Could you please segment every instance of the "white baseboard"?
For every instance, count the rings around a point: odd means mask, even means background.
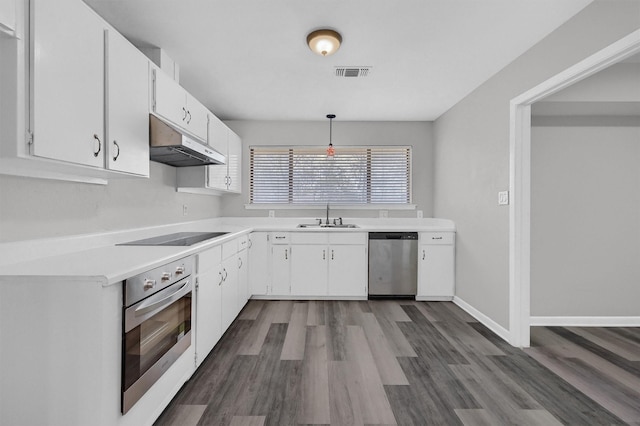
[[[454,297],[450,296],[416,296],[415,299],[417,301],[452,301]]]
[[[597,327],[640,327],[640,316],[625,316],[581,317],[559,316],[555,317],[547,316],[530,316],[530,326],[552,326]]]
[[[324,300],[349,301],[353,301],[366,300],[369,298],[366,296],[303,296],[281,295],[252,295],[250,299],[261,300],[315,300]]]
[[[452,302],[475,318],[484,325],[497,335],[504,340],[509,343],[510,341],[510,332],[506,329],[493,320],[464,301],[455,295]]]

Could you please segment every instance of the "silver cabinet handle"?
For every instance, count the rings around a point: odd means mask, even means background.
[[[114,140],[113,143],[117,149],[117,153],[113,156],[113,161],[117,161],[118,158],[120,154],[120,148],[116,140]]]
[[[191,115],[190,111],[187,111],[188,117],[187,124],[190,124],[192,118]]]
[[[425,260],[426,256],[426,252],[423,248],[423,253],[422,260]]]
[[[326,250],[323,250],[323,258],[322,256],[323,260],[326,260]]]
[[[288,260],[288,249],[285,249],[285,260]]]
[[[227,273],[226,268],[223,268],[225,276],[224,274],[224,280],[225,282],[228,276],[228,271]]]
[[[101,150],[101,142],[97,134],[95,134],[93,135],[94,139],[98,141],[98,150],[94,152],[94,157],[98,157],[99,154]]]
[[[334,251],[332,248],[331,253],[331,260],[334,260]]]
[[[249,245],[248,246],[249,249],[252,248],[252,241],[250,238],[248,241]]]
[[[239,262],[238,270],[239,269],[241,269],[243,265],[242,258],[238,258]]]
[[[184,122],[187,116],[187,111],[184,107],[182,108],[184,115],[182,119]]]
[[[223,274],[222,271],[219,271],[220,278],[219,285],[220,286],[221,286],[224,280]]]

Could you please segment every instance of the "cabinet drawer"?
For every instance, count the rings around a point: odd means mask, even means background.
[[[288,232],[272,232],[270,240],[271,240],[271,244],[289,244],[290,240],[290,236]]]
[[[328,233],[322,232],[296,232],[290,234],[290,240],[292,244],[320,244],[327,245],[329,240]]]
[[[202,274],[216,267],[220,264],[221,260],[222,246],[219,245],[198,254],[197,266],[198,274]]]
[[[329,244],[367,244],[368,234],[359,232],[355,233],[351,232],[337,232],[329,234]]]
[[[230,241],[223,243],[222,248],[222,258],[223,260],[228,258],[238,253],[238,239],[235,239]]]
[[[455,233],[451,232],[420,232],[420,244],[454,244],[455,238]]]
[[[238,252],[240,252],[248,248],[248,237],[249,236],[245,235],[243,236],[242,236],[237,239],[238,243]]]

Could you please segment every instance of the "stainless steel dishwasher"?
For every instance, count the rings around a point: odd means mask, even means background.
[[[369,279],[368,286],[369,298],[415,297],[417,288],[417,268],[418,234],[414,232],[369,232]]]

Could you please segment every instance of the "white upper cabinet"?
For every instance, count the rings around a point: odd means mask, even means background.
[[[228,178],[227,183],[227,192],[240,193],[242,188],[241,181],[242,142],[239,136],[229,129],[228,136],[227,167],[227,174]]]
[[[190,133],[204,143],[207,138],[207,111],[205,107],[189,94],[175,81],[160,69],[154,69],[154,94],[153,111],[159,116]]]
[[[149,126],[148,121],[149,109],[148,105],[149,93],[149,62],[147,58],[121,35],[114,30],[108,30],[106,35],[107,39],[107,103],[107,168],[113,170],[145,176],[149,176]]]
[[[230,193],[241,193],[242,188],[241,183],[242,142],[240,137],[227,127],[225,125],[226,133],[226,144],[225,151],[221,152],[226,155],[227,164],[221,165],[208,166],[207,187],[219,190]],[[220,130],[220,138],[223,132]]]
[[[186,92],[186,105],[187,113],[186,128],[192,133],[204,141],[207,142],[208,120],[208,114],[209,112],[204,105],[187,92]]]
[[[33,133],[32,155],[90,166],[104,168],[104,30],[103,21],[80,0],[31,0],[32,28],[31,70],[33,79],[30,129]]]
[[[208,118],[208,136],[207,141],[209,146],[220,153],[226,154],[227,148],[227,142],[229,129],[221,120],[211,113]]]
[[[16,24],[16,0],[0,0],[0,33],[4,32],[11,35],[14,33]]]

